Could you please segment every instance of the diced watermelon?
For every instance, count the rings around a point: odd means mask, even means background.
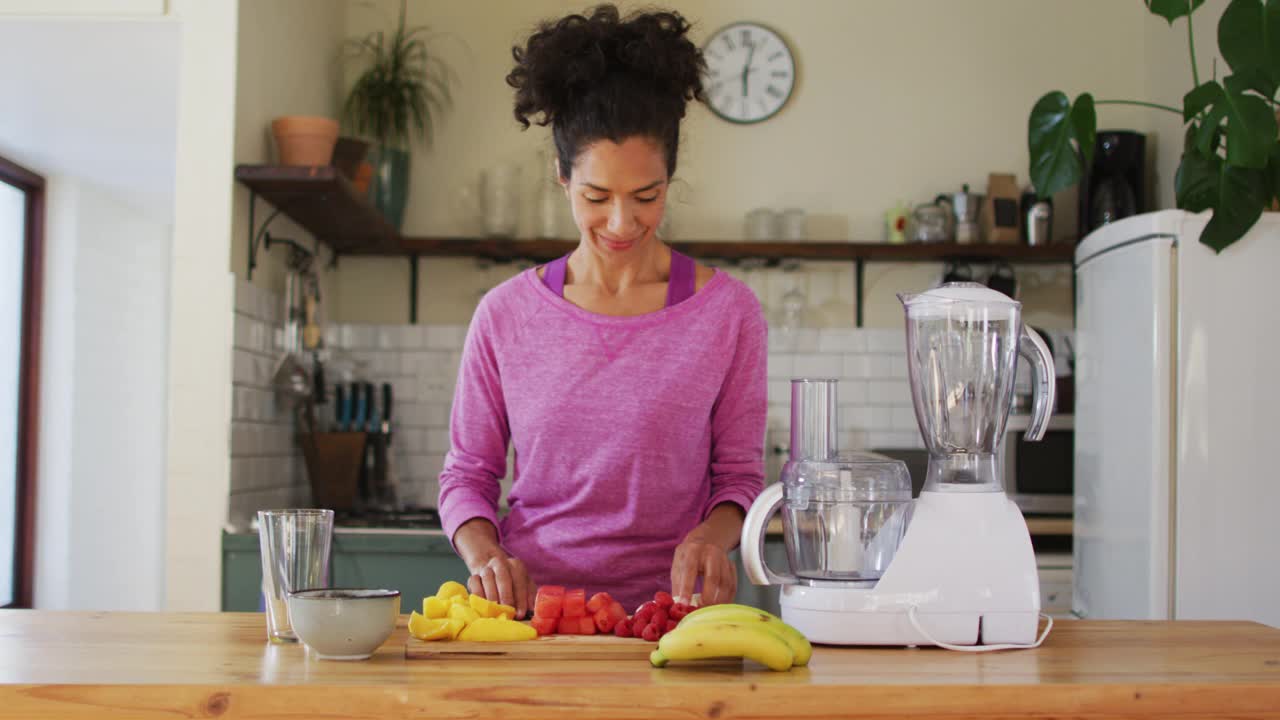
[[[679,621],[694,610],[692,606],[682,603],[676,603],[668,610],[669,618]]]
[[[678,621],[673,619],[669,619],[666,624],[664,634],[671,632],[677,628]]]
[[[562,613],[562,608],[565,591],[562,586],[543,586],[538,589],[535,600],[534,616],[551,619],[559,618]]]
[[[628,638],[635,637],[632,631],[631,622],[627,619],[623,619],[614,626],[614,633],[617,637]]]
[[[574,589],[566,591],[564,596],[562,612],[564,617],[575,618],[580,618],[586,616],[585,589]]]
[[[584,616],[578,619],[579,625],[579,630],[578,634],[585,635],[593,635],[597,633],[597,627],[592,617],[588,616]]]
[[[557,622],[557,633],[564,635],[574,635],[579,634],[580,626],[579,618],[560,617]]]
[[[535,616],[530,622],[537,632],[539,636],[543,636],[557,633],[559,619],[555,618],[544,618]]]
[[[645,640],[651,642],[655,642],[660,638],[661,634],[660,630],[656,625],[650,624],[645,627],[640,635]]]
[[[654,601],[660,606],[666,608],[671,607],[674,603],[672,595],[664,591],[657,591],[654,596]]]
[[[612,603],[613,601],[610,595],[606,592],[596,592],[586,604],[586,609],[588,613],[593,614]]]

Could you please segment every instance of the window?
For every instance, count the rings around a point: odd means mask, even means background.
[[[0,607],[30,607],[32,603],[36,438],[38,423],[40,297],[44,199],[44,179],[21,167],[0,157]]]

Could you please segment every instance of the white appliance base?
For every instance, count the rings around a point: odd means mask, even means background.
[[[905,610],[888,610],[872,612],[829,611],[783,606],[782,619],[805,635],[812,643],[834,645],[933,646],[936,641],[955,645],[1006,644],[1030,645],[1036,642],[1039,619],[1038,612],[936,613],[917,611],[916,620],[933,639],[927,638],[916,630]]]

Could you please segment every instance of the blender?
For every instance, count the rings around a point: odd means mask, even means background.
[[[912,502],[905,466],[869,454],[841,454],[835,446],[835,381],[793,380],[792,407],[792,455],[780,479],[755,501],[744,522],[741,547],[745,570],[752,583],[781,585],[781,617],[814,642],[847,645],[936,645],[953,649],[986,650],[1035,646],[1046,636],[1036,640],[1040,606],[1038,574],[1028,529],[1022,514],[1004,492],[997,460],[1012,399],[1017,358],[1022,354],[1032,363],[1035,399],[1026,440],[1039,440],[1046,430],[1054,400],[1052,359],[1041,337],[1021,324],[1020,303],[976,283],[950,283],[920,294],[899,296],[906,314],[907,363],[914,408],[930,461],[921,495]],[[778,573],[763,562],[765,527],[780,508],[791,573]]]

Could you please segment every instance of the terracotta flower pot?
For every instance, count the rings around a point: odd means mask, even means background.
[[[276,141],[280,165],[293,165],[316,166],[330,164],[338,134],[338,123],[330,118],[303,116],[283,116],[272,121],[272,131]]]

